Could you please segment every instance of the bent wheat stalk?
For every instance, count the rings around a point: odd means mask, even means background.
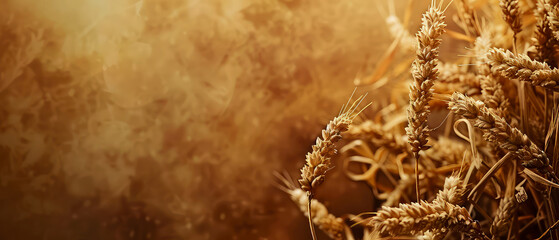
[[[427,12],[423,14],[422,22],[422,26],[417,35],[418,47],[416,59],[413,63],[412,68],[412,72],[413,80],[410,86],[409,96],[408,119],[408,126],[406,129],[407,136],[416,160],[415,166],[416,182],[416,193],[417,201],[419,201],[419,162],[419,151],[429,149],[426,145],[430,130],[427,126],[427,119],[430,112],[428,104],[432,96],[432,90],[434,83],[438,76],[438,72],[436,68],[439,48],[441,41],[440,37],[445,31],[446,24],[444,22],[445,17],[442,11],[439,7],[431,6]]]

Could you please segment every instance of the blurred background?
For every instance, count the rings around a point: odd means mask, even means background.
[[[388,1],[372,0],[341,1],[335,0],[310,1],[296,0],[58,0],[46,1],[24,0],[3,0],[0,9],[0,239],[310,239],[307,220],[286,194],[279,190],[273,173],[286,171],[296,179],[305,156],[326,123],[336,115],[353,91],[355,79],[372,73],[380,57],[392,41],[385,24]],[[337,168],[330,172],[317,196],[334,214],[359,213],[374,210],[368,185],[352,182]],[[418,1],[409,29],[415,33],[420,22],[419,14],[427,8],[428,1]],[[408,1],[394,3],[396,14],[402,11]],[[386,102],[373,92],[366,101]],[[367,92],[367,87],[358,89],[358,93]]]

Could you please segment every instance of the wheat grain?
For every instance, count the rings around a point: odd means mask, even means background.
[[[399,47],[406,53],[411,53],[415,51],[417,46],[416,45],[416,40],[409,32],[401,22],[397,16],[391,15],[386,18],[386,23],[388,27],[389,32],[394,39],[400,38],[400,43]]]
[[[443,200],[452,204],[460,204],[462,203],[464,199],[464,195],[466,190],[462,180],[457,176],[450,176],[445,179],[444,187],[437,195],[437,199]]]
[[[472,35],[476,36],[480,34],[480,32],[477,21],[476,15],[474,9],[472,9],[471,4],[469,0],[460,0],[462,1],[457,1],[457,3],[458,15],[461,21],[460,22],[460,26],[468,35]]]
[[[547,18],[549,25],[549,27],[552,31],[553,36],[555,37],[555,41],[559,41],[559,11],[558,7],[557,2],[552,3],[551,1],[547,1],[544,5],[544,7],[548,13]]]

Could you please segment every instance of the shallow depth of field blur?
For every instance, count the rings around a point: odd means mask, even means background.
[[[310,239],[307,220],[285,194],[278,189],[273,173],[287,170],[293,177],[297,176],[305,155],[325,124],[335,115],[354,89],[354,80],[372,72],[379,58],[392,41],[382,17],[388,7],[387,1],[373,0],[344,1],[260,0],[183,0],[56,0],[50,1],[4,0],[0,9],[0,239]],[[351,182],[337,169],[333,169],[319,197],[335,213],[359,213],[373,210],[367,185]],[[419,14],[427,8],[427,3],[418,0],[409,29],[414,32],[419,24]],[[402,11],[407,1],[395,2],[396,11]],[[387,101],[374,93],[366,101]]]

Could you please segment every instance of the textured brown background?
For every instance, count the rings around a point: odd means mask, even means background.
[[[0,239],[310,239],[306,220],[287,196],[275,187],[273,172],[286,170],[294,177],[323,126],[336,114],[353,90],[353,78],[370,74],[378,58],[391,42],[382,17],[388,6],[386,2],[363,0],[352,1],[244,0],[185,1],[71,0],[38,1],[30,0],[6,0],[0,8],[0,200]],[[336,214],[372,211],[371,193],[365,184],[351,183],[338,168],[332,171],[317,196]],[[416,29],[419,21],[416,13],[411,28]],[[400,13],[404,3],[396,3],[396,8]]]

